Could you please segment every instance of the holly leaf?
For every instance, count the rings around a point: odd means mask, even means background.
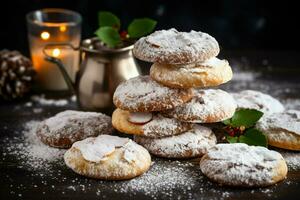
[[[121,29],[120,28],[120,20],[117,16],[110,12],[105,11],[101,11],[98,14],[98,18],[100,28],[101,27],[109,26],[115,28],[117,30]]]
[[[238,127],[243,126],[246,128],[248,128],[254,126],[257,121],[263,116],[263,112],[253,109],[241,109],[237,111],[236,111],[230,121],[230,125],[233,127]],[[224,122],[227,123],[229,122]]]
[[[227,135],[226,136],[226,140],[230,143],[237,143],[238,141],[238,137],[234,137]]]
[[[149,18],[141,18],[139,19],[135,19],[129,24],[128,29],[128,33],[131,38],[138,38],[146,35],[152,32],[154,29],[157,23],[156,21]]]
[[[107,46],[112,48],[120,44],[121,40],[120,36],[117,30],[111,27],[107,26],[105,27],[100,27],[95,33],[101,41],[105,43]]]
[[[231,119],[227,119],[222,122],[222,123],[226,125],[230,125],[231,123]]]
[[[260,131],[254,128],[249,128],[251,129],[247,129],[245,133],[239,137],[239,142],[248,144],[249,145],[260,146],[267,147],[267,137]]]

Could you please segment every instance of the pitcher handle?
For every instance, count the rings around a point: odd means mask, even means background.
[[[80,48],[81,47],[76,47],[69,43],[48,43],[50,44],[46,44],[43,49],[43,53],[45,56],[45,58],[44,59],[57,65],[59,69],[62,74],[65,81],[70,91],[71,92],[76,95],[75,85],[72,81],[72,80],[67,72],[65,67],[63,63],[62,64],[62,60],[56,57],[49,55],[46,50],[50,48],[50,47],[65,46],[69,47],[75,51],[79,50]]]

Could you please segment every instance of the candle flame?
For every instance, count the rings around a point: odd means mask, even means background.
[[[45,31],[40,34],[42,35],[40,35],[43,40],[48,40],[50,38],[50,34],[47,32]]]
[[[63,26],[59,26],[61,27],[59,28],[61,32],[65,32],[67,29],[68,28],[64,25],[61,25]]]
[[[54,57],[58,57],[61,53],[60,49],[56,48],[54,50],[53,48],[52,55]]]

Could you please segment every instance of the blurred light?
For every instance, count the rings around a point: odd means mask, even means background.
[[[53,48],[52,55],[54,57],[58,57],[61,53],[60,49],[56,48],[54,50]]]
[[[50,34],[47,32],[45,31],[40,34],[42,35],[40,35],[43,40],[48,40],[50,38]]]
[[[67,29],[67,27],[63,25],[61,26],[59,27],[61,28],[59,28],[61,32],[65,32]]]

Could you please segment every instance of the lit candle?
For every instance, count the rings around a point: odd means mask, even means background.
[[[75,46],[79,46],[80,40],[80,28],[81,18],[79,14],[71,11],[60,9],[45,9],[43,10],[35,11],[27,15],[28,27],[28,34],[32,61],[37,74],[37,82],[41,88],[51,90],[68,90],[67,86],[60,71],[56,65],[45,60],[45,55],[43,54],[43,50],[47,44],[54,43],[69,43]],[[78,71],[79,57],[79,52],[73,50],[69,48],[61,46],[55,46],[46,49],[47,55],[51,55],[61,60],[65,67],[70,77],[74,80],[76,71]],[[61,19],[57,18],[61,17]]]

